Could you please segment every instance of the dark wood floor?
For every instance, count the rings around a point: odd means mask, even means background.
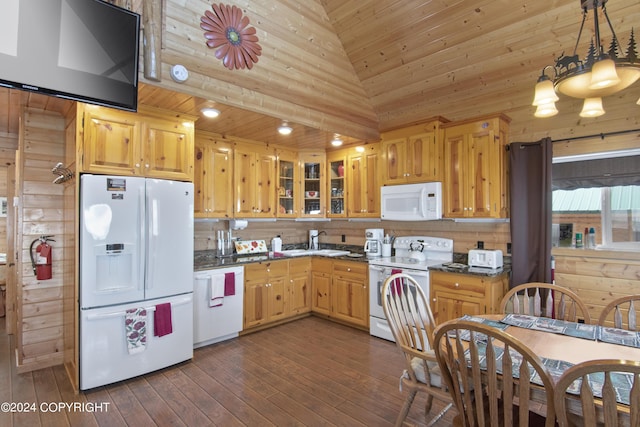
[[[371,336],[364,332],[314,317],[304,319],[196,350],[192,361],[140,377],[75,395],[61,366],[25,374],[15,374],[14,359],[9,349],[11,338],[7,336],[3,325],[0,330],[0,402],[24,403],[36,411],[14,413],[0,412],[0,426],[169,426],[303,426],[327,425],[346,426],[392,426],[405,396],[398,388],[398,378],[403,368],[401,356],[394,344]],[[406,425],[425,425],[423,398],[415,400]],[[77,403],[77,409],[56,409],[57,402]],[[436,426],[451,426],[452,410]],[[434,406],[433,414],[442,407]]]

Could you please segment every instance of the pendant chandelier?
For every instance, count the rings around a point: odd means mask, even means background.
[[[550,117],[556,115],[558,111],[555,106],[555,102],[559,100],[557,93],[585,100],[580,117],[597,117],[605,113],[602,107],[602,98],[614,94],[627,88],[640,79],[640,64],[632,28],[626,54],[619,53],[621,48],[606,10],[607,0],[579,0],[583,11],[583,18],[573,54],[569,56],[562,54],[556,60],[555,66],[548,65],[543,69],[536,85],[533,105],[537,107],[535,117]],[[593,10],[594,39],[592,39],[586,58],[581,61],[576,53],[582,32],[590,10]],[[598,8],[600,8],[613,37],[607,52],[601,44]],[[548,69],[553,69],[553,79],[545,74]],[[636,102],[640,105],[640,99]]]

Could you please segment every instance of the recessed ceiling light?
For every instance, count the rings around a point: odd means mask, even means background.
[[[200,110],[202,111],[201,112],[205,117],[210,118],[215,118],[219,116],[220,115],[220,111],[216,109],[212,108],[204,108]]]
[[[355,147],[355,150],[360,153],[364,152],[365,150],[366,149],[362,146],[359,146]]]
[[[333,140],[331,141],[331,145],[334,146],[340,146],[344,143],[343,142],[340,138],[340,135],[336,134],[335,133]]]
[[[278,132],[282,135],[287,135],[291,134],[293,129],[289,126],[287,121],[283,121],[281,125],[278,128]]]

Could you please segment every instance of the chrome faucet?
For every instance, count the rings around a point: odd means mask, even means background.
[[[319,244],[318,239],[319,235],[323,234],[327,235],[326,231],[318,231],[320,232],[312,233],[316,230],[310,230],[309,241],[308,249],[311,250],[318,250],[319,248]]]

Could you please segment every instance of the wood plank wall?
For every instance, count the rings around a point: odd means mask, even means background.
[[[17,357],[18,371],[22,372],[63,363],[63,307],[61,303],[63,294],[63,283],[64,247],[67,240],[64,236],[63,209],[63,194],[64,186],[53,184],[52,167],[64,158],[64,118],[55,113],[26,109],[22,115],[17,169],[20,183],[18,214],[18,280],[16,293],[19,304],[16,339],[18,352]],[[30,243],[41,235],[54,235],[53,250],[53,279],[38,281],[32,270],[29,252]]]
[[[640,254],[636,253],[555,248],[551,251],[555,259],[555,284],[571,289],[579,295],[587,305],[593,323],[597,321],[603,308],[611,301],[616,298],[627,295],[640,293]]]

